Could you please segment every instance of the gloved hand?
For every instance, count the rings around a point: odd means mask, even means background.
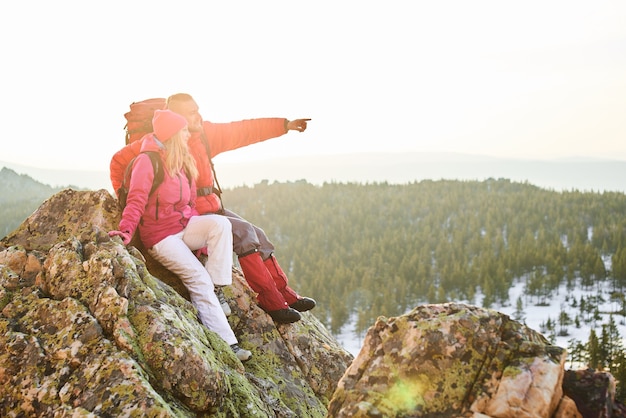
[[[108,235],[111,237],[117,236],[121,237],[122,241],[124,245],[128,245],[133,237],[127,232],[123,231],[113,230],[114,231],[109,231]]]

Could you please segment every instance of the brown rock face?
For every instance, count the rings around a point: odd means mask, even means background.
[[[253,358],[244,365],[237,359],[223,340],[201,325],[177,278],[160,266],[147,267],[143,255],[132,246],[124,247],[118,239],[110,239],[106,232],[116,228],[119,218],[116,202],[107,191],[85,192],[66,190],[49,199],[15,231],[0,242],[0,416],[132,416],[194,416],[323,417],[336,384],[352,359],[312,314],[306,313],[298,324],[276,326],[255,303],[254,295],[237,269],[233,273],[233,284],[225,292],[234,311],[229,320],[243,347],[253,352]]]

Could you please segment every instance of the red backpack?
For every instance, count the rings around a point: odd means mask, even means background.
[[[153,98],[131,103],[130,107],[130,111],[124,114],[127,121],[125,126],[126,134],[126,144],[129,144],[142,138],[144,135],[153,131],[152,120],[155,110],[162,110],[166,108],[166,98]]]
[[[152,120],[155,110],[166,109],[166,98],[153,98],[136,102],[130,103],[130,111],[124,114],[127,122],[124,128],[126,132],[125,138],[126,146],[114,154],[110,163],[110,178],[115,192],[121,207],[125,206],[125,199],[128,189],[130,174],[130,168],[137,154],[131,150],[129,144],[138,141],[145,135],[153,131]],[[154,163],[154,158],[151,158],[155,172],[155,179],[162,179],[159,168]]]

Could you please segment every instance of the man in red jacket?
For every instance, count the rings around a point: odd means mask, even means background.
[[[233,236],[233,250],[238,256],[243,273],[251,288],[256,292],[259,305],[278,323],[292,323],[301,319],[300,313],[314,308],[316,303],[313,299],[300,296],[288,286],[288,279],[273,254],[275,248],[262,229],[252,224],[233,212],[222,207],[211,159],[220,153],[281,136],[292,130],[303,132],[306,128],[308,119],[298,119],[290,121],[283,118],[260,118],[227,123],[213,123],[203,120],[196,102],[188,93],[178,93],[167,98],[167,108],[183,116],[187,121],[191,137],[187,143],[196,160],[198,171],[196,208],[201,214],[212,213],[224,214],[231,221]]]

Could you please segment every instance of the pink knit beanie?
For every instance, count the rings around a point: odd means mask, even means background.
[[[175,134],[187,126],[187,120],[182,116],[169,110],[155,110],[152,121],[154,134],[156,135],[157,139],[163,142],[167,141]]]

